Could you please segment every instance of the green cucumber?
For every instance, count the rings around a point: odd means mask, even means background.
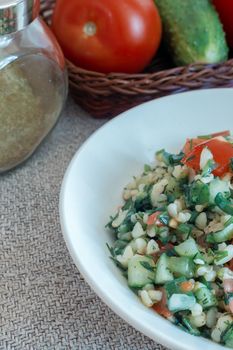
[[[216,306],[217,304],[217,300],[215,296],[212,292],[207,286],[202,283],[200,283],[200,287],[194,292],[194,294],[199,304],[200,303],[202,305],[203,309],[206,309],[212,306]]]
[[[164,162],[167,166],[172,165],[172,166],[176,165],[181,164],[181,160],[183,159],[184,155],[183,151],[178,154],[173,154],[169,153],[163,149],[162,149],[157,152],[156,153],[157,160],[160,161]]]
[[[177,277],[184,276],[187,278],[192,278],[194,275],[194,264],[191,258],[184,256],[180,257],[171,257],[170,256],[168,265],[171,272]]]
[[[155,277],[155,284],[163,284],[169,281],[173,280],[173,276],[171,272],[169,270],[169,258],[165,253],[161,255],[157,263],[157,267]]]
[[[215,198],[215,202],[218,207],[224,212],[232,216],[233,214],[233,203],[231,199],[226,199],[224,195],[222,193],[218,193]]]
[[[136,255],[129,260],[128,267],[128,285],[133,288],[141,288],[145,286],[146,284],[153,283],[155,274],[154,269],[155,271],[155,264],[152,258],[146,256]]]
[[[123,233],[122,232],[118,232],[117,237],[119,240],[126,241],[128,242],[132,240],[132,236],[131,232],[127,232]]]
[[[216,204],[215,199],[216,201],[216,196],[220,193],[225,196],[229,196],[230,195],[230,191],[229,186],[227,182],[217,178],[213,180],[210,183],[209,187],[210,197],[209,199],[211,204]]]
[[[185,256],[193,258],[195,255],[199,253],[199,251],[196,243],[194,239],[192,238],[190,238],[180,244],[174,247],[174,249],[179,256]]]
[[[169,298],[174,294],[182,294],[181,287],[180,289],[180,284],[188,280],[183,276],[181,277],[180,277],[171,281],[165,283],[164,287],[166,291],[167,297]]]
[[[172,56],[173,60],[176,65],[185,65],[195,63],[217,63],[227,60],[228,54],[228,49],[223,29],[217,13],[209,0],[154,0],[159,10],[163,25],[163,28],[165,43]]]
[[[210,195],[209,190],[209,186],[206,184],[205,184],[198,180],[199,181],[195,181],[190,185],[186,187],[186,200],[189,205],[201,205],[209,203],[209,197]]]
[[[188,318],[189,317],[183,317],[182,319],[182,323],[188,333],[189,333],[196,336],[200,336],[201,334],[201,333],[197,328],[193,326]]]
[[[223,339],[221,339],[223,343],[227,346],[231,348],[233,348],[233,324],[230,324],[227,329],[221,337]]]
[[[223,228],[225,229],[212,233],[208,234],[206,238],[206,241],[209,243],[221,243],[232,239],[233,237],[233,223],[231,223],[227,226]]]
[[[187,239],[190,235],[192,231],[193,227],[193,225],[185,223],[180,223],[176,229],[175,232],[177,236],[178,237],[182,239],[183,240]]]
[[[114,255],[118,255],[122,254],[124,250],[128,243],[128,242],[124,240],[119,240],[119,239],[115,241],[113,247],[113,249]]]
[[[175,313],[176,312],[184,310],[190,310],[196,303],[196,299],[193,295],[179,294],[174,294],[169,298],[168,303],[168,308],[170,311]]]

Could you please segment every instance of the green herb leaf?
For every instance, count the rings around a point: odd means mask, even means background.
[[[160,221],[162,223],[167,226],[168,226],[170,219],[170,218],[167,212],[163,212],[165,213],[161,213],[158,217],[158,218]]]
[[[113,247],[110,247],[108,243],[106,243],[106,245],[112,257],[115,257],[115,255]]]
[[[116,258],[110,257],[110,258],[119,269],[124,273],[126,270],[126,269]]]
[[[232,203],[231,199],[226,199],[226,197],[220,192],[216,195],[215,200],[215,202],[218,207],[226,213],[230,215],[233,215],[233,201]]]
[[[149,263],[145,261],[141,261],[140,264],[146,269],[150,271],[154,272],[155,270]]]
[[[197,138],[202,139],[203,139],[207,140],[212,138],[212,135],[210,134],[208,135],[201,135],[197,136]]]
[[[228,252],[223,250],[222,251],[220,250],[221,251],[216,251],[215,254],[215,261],[218,262],[228,256]]]
[[[150,165],[146,164],[144,166],[144,172],[147,173],[151,171],[152,171],[152,169]]]
[[[181,152],[178,154],[172,154],[167,152],[163,149],[157,152],[156,151],[156,156],[159,161],[163,161],[167,166],[172,165],[176,165],[180,164],[180,163],[184,156],[184,154],[185,153]]]
[[[190,152],[193,148],[193,139],[190,139]]]

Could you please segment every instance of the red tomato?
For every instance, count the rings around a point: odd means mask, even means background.
[[[231,259],[231,260],[227,265],[230,270],[233,271],[233,259]],[[231,242],[231,244],[232,244],[232,243]]]
[[[141,71],[149,64],[156,52],[160,43],[161,37],[161,21],[156,7],[153,0],[123,0],[119,1],[113,0],[57,0],[52,21],[52,28],[63,50],[66,57],[75,64],[86,69],[107,73],[112,72],[137,73]]]
[[[168,243],[165,245],[159,241],[158,242],[160,249],[159,253],[161,254],[168,251],[169,250],[173,249],[174,247],[174,245],[170,243]]]
[[[231,279],[224,279],[223,281],[223,285],[225,293],[232,293],[233,291],[233,280]]]
[[[221,176],[230,171],[229,164],[230,164],[230,160],[233,156],[233,148],[231,144],[227,142],[221,137],[217,137],[210,139],[201,143],[194,147],[192,151],[191,151],[183,158],[182,162],[188,166],[196,171],[200,171],[200,159],[201,153],[204,147],[208,147],[208,149],[212,152],[214,160],[217,164],[217,168],[212,172],[216,176]]]
[[[187,139],[185,144],[183,148],[183,152],[186,154],[187,154],[196,146],[204,141],[204,135],[202,138],[201,136],[197,138]],[[222,136],[229,136],[230,134],[229,130],[225,130],[225,131],[214,133],[210,135],[213,139],[213,137]]]
[[[216,8],[216,9],[218,12],[221,20],[223,24],[224,29],[226,33],[227,39],[229,46],[233,48],[233,1],[231,0],[213,0],[213,3]]]
[[[169,310],[167,306],[167,299],[165,289],[162,287],[158,289],[162,292],[162,300],[158,302],[153,305],[153,309],[162,316],[166,318],[168,318],[172,316],[172,314]]]
[[[147,225],[150,225],[148,226],[155,224],[159,227],[162,226],[164,226],[162,222],[158,219],[158,217],[161,213],[162,212],[158,211],[154,213],[149,216],[147,221]]]
[[[212,138],[214,137],[221,136],[230,136],[230,131],[229,130],[225,130],[225,131],[218,132],[211,134]]]

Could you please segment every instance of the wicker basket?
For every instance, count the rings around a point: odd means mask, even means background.
[[[121,74],[117,73],[105,74],[87,70],[77,67],[67,60],[67,64],[69,73],[70,87],[71,92],[79,105],[93,116],[99,118],[113,117],[121,112],[141,103],[156,98],[167,95],[196,89],[222,87],[233,87],[233,58],[223,63],[211,65],[195,64],[183,67],[173,67],[167,56],[161,51],[145,72],[138,74]],[[55,0],[41,0],[41,13],[45,20],[49,23],[54,6]]]

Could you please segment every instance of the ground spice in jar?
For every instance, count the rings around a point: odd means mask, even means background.
[[[11,169],[26,160],[36,149],[51,130],[59,118],[67,96],[67,73],[65,65],[65,58],[59,45],[49,28],[39,16],[40,0],[0,0],[0,173]]]
[[[28,66],[26,60],[22,61],[16,61],[0,70],[0,172],[5,171],[17,165],[29,157],[55,123],[58,115],[62,107],[63,100],[58,88],[56,88],[56,81],[48,81],[46,74],[48,67],[50,72],[53,68],[47,66],[52,63],[42,57],[36,57],[32,61],[30,57],[30,66]],[[43,91],[42,95],[33,90],[34,81],[36,82],[37,90]]]

